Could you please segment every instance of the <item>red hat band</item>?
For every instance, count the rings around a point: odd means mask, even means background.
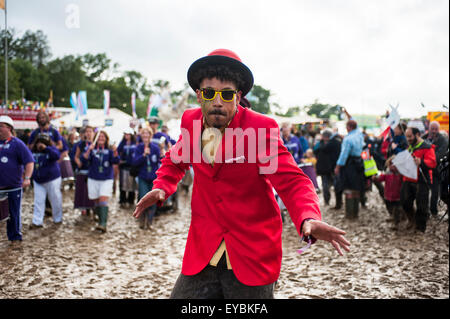
[[[242,62],[238,55],[232,51],[227,49],[217,49],[208,54],[208,56],[224,56],[235,59],[236,60],[240,62]]]

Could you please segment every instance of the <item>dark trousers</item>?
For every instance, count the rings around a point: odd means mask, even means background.
[[[22,189],[10,192],[8,192],[9,218],[7,221],[7,236],[10,241],[18,240],[22,240],[21,226],[22,228],[21,219],[21,209]]]
[[[426,228],[426,224],[428,219],[428,202],[429,192],[428,185],[422,183],[406,182],[408,181],[402,183],[401,192],[401,203],[404,210],[408,218],[411,222],[415,221],[416,229],[424,232]],[[414,210],[414,200],[416,203],[416,210]]]
[[[432,215],[436,215],[438,213],[438,209],[437,207],[439,198],[440,184],[440,178],[437,169],[433,169],[433,183],[431,186],[430,208],[430,211]]]
[[[328,205],[331,198],[330,188],[336,184],[335,177],[333,174],[328,174],[324,175],[321,175],[323,194],[324,200],[327,205]],[[336,200],[338,200],[338,196],[336,194],[336,188],[335,190]]]
[[[135,200],[136,197],[135,192],[129,192],[121,190],[120,191],[119,203],[122,204],[127,203],[134,204]]]
[[[395,225],[396,224],[399,224],[401,220],[402,214],[401,216],[402,212],[401,202],[399,201],[391,201],[385,200],[386,206],[390,215],[393,216]]]
[[[170,297],[172,299],[273,299],[274,283],[261,286],[247,286],[238,281],[234,274],[233,270],[227,270],[225,254],[224,254],[216,267],[208,265],[198,274],[191,276],[180,274],[176,282]]]

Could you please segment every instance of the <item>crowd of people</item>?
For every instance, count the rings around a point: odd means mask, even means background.
[[[167,127],[156,117],[151,117],[145,127],[126,129],[119,146],[111,145],[107,132],[88,126],[63,133],[52,127],[47,113],[43,111],[37,114],[38,129],[28,130],[18,139],[13,139],[13,121],[2,116],[0,146],[2,154],[0,161],[6,169],[1,169],[0,202],[7,203],[2,210],[9,209],[7,228],[8,240],[21,240],[20,204],[22,195],[21,189],[31,184],[34,192],[33,220],[30,229],[43,228],[44,216],[52,214],[54,224],[62,224],[62,185],[65,180],[74,180],[69,185],[74,188],[74,208],[80,210],[83,216],[92,216],[98,223],[95,229],[106,233],[110,198],[119,180],[119,203],[122,208],[131,208],[151,189],[164,154],[176,141],[169,136]],[[283,123],[280,128],[282,141],[297,163],[311,179],[317,191],[322,193],[325,206],[330,204],[334,188],[335,210],[339,210],[345,205],[347,218],[355,218],[358,214],[358,206],[366,207],[366,191],[375,186],[384,202],[394,230],[398,230],[401,221],[408,220],[407,229],[414,228],[424,233],[429,215],[437,217],[439,200],[445,197],[445,187],[438,164],[448,157],[448,136],[441,132],[439,122],[431,122],[427,131],[422,135],[419,129],[401,123],[389,132],[389,136],[373,137],[360,130],[357,123],[348,114],[347,129],[349,135],[343,136],[327,126],[312,138],[306,131],[299,130],[291,124]],[[402,176],[393,163],[395,156],[403,150],[410,150],[418,166],[418,180]],[[154,204],[139,219],[139,226],[144,229],[151,227],[157,208]],[[376,164],[375,174],[366,175],[362,155],[365,151]],[[15,161],[11,161],[6,153],[13,151],[16,155]],[[278,198],[281,210],[286,209],[282,201]],[[320,188],[317,178],[321,180]]]
[[[65,180],[74,180],[69,185],[74,188],[74,208],[80,210],[83,216],[92,216],[98,223],[95,229],[106,233],[108,216],[108,203],[119,180],[119,203],[122,208],[131,208],[147,193],[151,190],[164,154],[176,141],[169,136],[167,127],[156,117],[151,117],[145,127],[126,129],[119,146],[111,145],[107,132],[86,125],[79,130],[74,129],[69,132],[61,133],[50,125],[50,119],[46,111],[40,111],[36,118],[38,129],[25,131],[19,139],[14,139],[13,121],[3,115],[0,125],[2,132],[0,137],[1,161],[0,203],[9,203],[3,206],[3,216],[9,216],[7,224],[8,240],[21,240],[21,227],[20,212],[22,187],[32,186],[34,193],[33,219],[30,229],[43,228],[44,216],[52,214],[54,224],[62,224],[62,185]],[[407,220],[407,229],[414,228],[424,233],[429,215],[437,216],[439,198],[445,198],[445,187],[438,164],[448,157],[448,136],[441,132],[439,122],[431,122],[427,131],[422,136],[420,130],[401,123],[389,132],[388,136],[378,138],[367,135],[347,113],[349,119],[347,123],[348,135],[344,136],[327,126],[312,138],[306,131],[299,130],[291,124],[283,123],[280,128],[282,141],[297,163],[312,180],[317,191],[322,193],[324,204],[328,206],[331,201],[331,190],[334,188],[335,210],[342,209],[345,196],[346,216],[350,218],[358,217],[358,205],[366,206],[366,193],[374,184],[385,204],[395,231],[401,222]],[[393,163],[395,156],[403,150],[410,150],[418,166],[418,180],[402,176]],[[154,204],[139,219],[140,228],[150,228],[157,208]],[[365,151],[376,164],[376,174],[366,176],[362,156]],[[6,152],[15,154],[13,162]],[[278,197],[280,208],[286,208]],[[316,177],[321,179],[320,188]]]
[[[44,111],[39,111],[36,117],[38,128],[34,130],[27,130],[21,137],[15,137],[14,122],[9,116],[0,116],[0,207],[2,219],[6,219],[8,240],[19,243],[22,239],[21,206],[23,191],[30,185],[34,194],[33,216],[30,229],[43,228],[45,215],[52,216],[55,225],[60,225],[63,220],[63,193],[65,184],[74,189],[74,209],[78,209],[82,216],[91,217],[97,222],[95,229],[102,233],[106,232],[109,212],[109,203],[118,179],[120,192],[119,201],[121,207],[131,207],[153,187],[152,182],[156,177],[156,172],[165,153],[175,142],[168,134],[168,128],[156,117],[151,117],[146,125],[134,129],[132,123],[123,133],[123,137],[118,146],[110,142],[107,132],[88,125],[78,130],[74,128],[69,132],[61,132],[50,125],[50,116]],[[141,228],[150,228],[156,209],[155,204],[141,217],[139,224]]]
[[[7,237],[12,242],[21,242],[21,191],[33,182],[34,202],[32,229],[42,227],[46,206],[51,207],[53,222],[59,225],[63,219],[61,188],[62,180],[75,176],[74,205],[85,216],[92,213],[97,221],[96,231],[106,233],[109,210],[109,202],[115,189],[115,177],[119,176],[120,206],[134,206],[133,216],[139,219],[141,229],[151,226],[157,205],[170,202],[186,172],[192,169],[195,173],[191,201],[191,220],[181,272],[171,294],[171,298],[273,298],[273,290],[280,273],[282,252],[282,223],[274,193],[284,202],[298,233],[307,245],[299,250],[300,254],[318,240],[329,242],[340,255],[350,251],[350,242],[345,238],[346,232],[322,221],[316,174],[321,177],[325,205],[330,205],[332,187],[335,195],[335,209],[341,209],[345,198],[345,215],[350,218],[357,218],[359,205],[366,206],[366,192],[375,184],[397,228],[404,213],[409,227],[425,233],[429,210],[436,215],[438,197],[448,198],[448,179],[441,178],[437,163],[448,157],[448,138],[441,134],[438,122],[432,122],[425,136],[417,129],[400,123],[383,138],[375,138],[363,133],[354,119],[344,110],[348,118],[346,124],[347,134],[343,136],[326,127],[312,139],[288,124],[280,126],[274,120],[251,110],[251,104],[244,98],[254,85],[252,72],[233,51],[218,49],[192,63],[187,72],[188,82],[195,93],[200,107],[186,110],[181,120],[182,136],[176,144],[167,133],[167,128],[157,131],[161,121],[150,117],[148,125],[136,130],[130,126],[119,145],[112,144],[105,130],[84,126],[80,132],[72,131],[66,139],[50,125],[48,114],[39,111],[36,120],[39,127],[21,140],[14,136],[14,122],[7,116],[0,117],[0,213],[7,216]],[[400,172],[396,159],[406,150],[412,157],[418,177],[414,179]],[[226,129],[253,132],[258,148],[234,137],[222,143],[222,137],[227,138]],[[227,151],[227,145],[235,149],[242,144],[247,144],[244,155],[233,158]],[[190,155],[178,160],[180,152]],[[269,156],[265,151],[268,144],[271,150]],[[193,158],[201,154],[200,162]]]
[[[366,207],[366,192],[375,186],[386,207],[389,216],[388,220],[393,222],[392,230],[399,230],[399,225],[403,220],[407,220],[406,230],[414,228],[419,231],[425,232],[429,216],[436,217],[438,213],[438,205],[439,199],[448,204],[448,180],[441,175],[446,173],[445,169],[440,169],[440,165],[448,165],[448,136],[445,131],[440,131],[440,124],[435,121],[430,123],[424,133],[415,127],[409,127],[402,122],[390,129],[387,135],[376,137],[368,135],[359,127],[357,122],[344,110],[348,118],[346,123],[347,135],[342,137],[336,130],[326,127],[309,142],[305,139],[304,134],[299,133],[288,124],[283,124],[281,128],[283,142],[301,168],[306,162],[314,165],[315,174],[307,174],[314,180],[318,174],[322,183],[321,191],[325,205],[330,205],[331,195],[330,189],[334,188],[335,205],[332,209],[339,210],[344,206],[344,196],[346,217],[351,218],[356,218],[360,207]],[[393,162],[397,154],[407,149],[417,165],[417,179],[402,175]],[[364,165],[366,160],[371,161],[372,166]],[[305,140],[305,144],[301,143],[301,139]]]

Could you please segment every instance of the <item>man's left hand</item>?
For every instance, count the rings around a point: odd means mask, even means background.
[[[306,236],[310,235],[319,240],[324,240],[330,242],[342,257],[343,255],[341,248],[348,252],[350,251],[350,243],[344,236],[346,232],[328,224],[324,222],[316,220],[307,220],[303,223],[302,232]]]

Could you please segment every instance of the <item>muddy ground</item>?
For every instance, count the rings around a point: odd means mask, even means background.
[[[23,226],[23,242],[19,247],[11,246],[6,237],[6,223],[0,223],[0,298],[18,298],[23,299],[46,298],[138,298],[163,299],[168,298],[180,270],[190,221],[190,196],[181,191],[179,195],[179,210],[175,213],[168,212],[158,215],[151,230],[141,230],[131,214],[133,208],[121,209],[118,204],[118,193],[110,201],[110,214],[107,234],[100,234],[92,230],[96,224],[92,219],[80,215],[80,211],[73,209],[73,190],[64,190],[63,222],[62,226],[54,226],[51,217],[46,217],[43,229],[28,230],[32,218],[33,194],[31,189],[24,194],[22,218]],[[323,221],[347,231],[347,238],[352,242],[351,251],[341,258],[329,243],[319,242],[301,256],[295,251],[300,247],[299,238],[289,216],[283,226],[283,257],[281,273],[275,291],[275,297],[304,299],[315,298],[374,298],[378,299],[395,298],[449,298],[449,241],[447,217],[439,223],[445,211],[441,205],[438,219],[430,219],[425,234],[405,230],[406,221],[397,232],[391,230],[392,223],[387,221],[388,215],[375,188],[369,195],[368,207],[360,210],[359,219],[351,221],[344,218],[344,210],[338,211],[322,205]]]

